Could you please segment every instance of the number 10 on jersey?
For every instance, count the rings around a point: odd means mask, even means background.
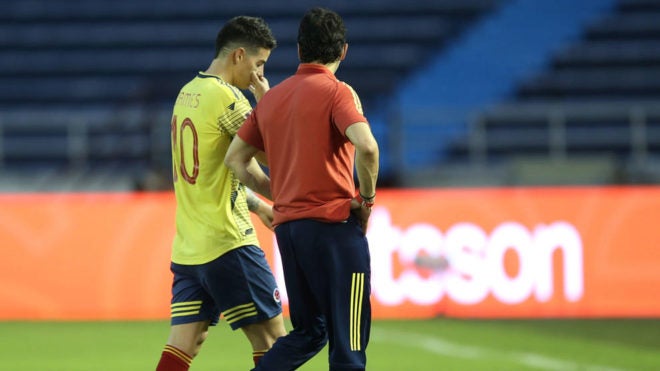
[[[198,134],[195,126],[190,118],[185,118],[181,123],[180,127],[177,127],[177,116],[173,115],[171,123],[171,139],[172,153],[173,181],[177,182],[179,173],[185,182],[195,185],[199,172]],[[186,165],[186,158],[189,159],[192,155],[192,174],[189,170],[190,164]],[[184,138],[191,139],[193,140],[184,140]]]

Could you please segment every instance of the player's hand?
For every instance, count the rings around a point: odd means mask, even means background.
[[[268,205],[264,203],[261,203],[260,207],[256,213],[259,217],[262,222],[268,229],[273,230],[273,215],[272,206]]]
[[[249,89],[252,93],[257,101],[257,103],[270,88],[268,80],[260,73],[256,71],[252,71],[251,76]]]
[[[356,198],[351,200],[351,211],[358,219],[358,221],[363,230],[363,233],[366,235],[367,232],[368,222],[371,212],[371,208],[367,207],[359,202]]]

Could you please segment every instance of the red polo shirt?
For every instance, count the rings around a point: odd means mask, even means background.
[[[338,222],[348,218],[350,211],[350,201],[355,193],[353,174],[355,149],[344,133],[354,123],[367,121],[363,114],[359,98],[350,86],[338,80],[332,72],[324,66],[316,64],[301,64],[295,74],[271,89],[263,96],[237,134],[244,141],[266,153],[271,177],[271,192],[274,203],[274,225],[297,219],[314,219],[329,222]]]

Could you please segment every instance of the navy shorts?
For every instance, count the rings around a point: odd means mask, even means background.
[[[171,270],[174,275],[171,306],[171,324],[175,325],[209,320],[213,326],[218,322],[221,313],[233,330],[272,318],[282,312],[279,290],[271,270],[265,258],[264,252],[258,246],[250,245],[231,250],[213,261],[199,265],[182,265],[171,262]]]

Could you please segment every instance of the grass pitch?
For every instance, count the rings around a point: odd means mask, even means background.
[[[404,320],[390,321],[374,321],[368,352],[368,370],[380,371],[471,370],[585,370],[589,371],[660,370],[660,320],[480,320],[434,319],[419,321]],[[13,371],[129,371],[154,370],[168,333],[168,321],[146,322],[0,322],[0,370]],[[192,371],[238,371],[251,369],[251,350],[241,331],[233,332],[222,322],[210,330],[210,335],[197,359],[193,362]],[[327,370],[327,348],[300,369],[310,371]]]

